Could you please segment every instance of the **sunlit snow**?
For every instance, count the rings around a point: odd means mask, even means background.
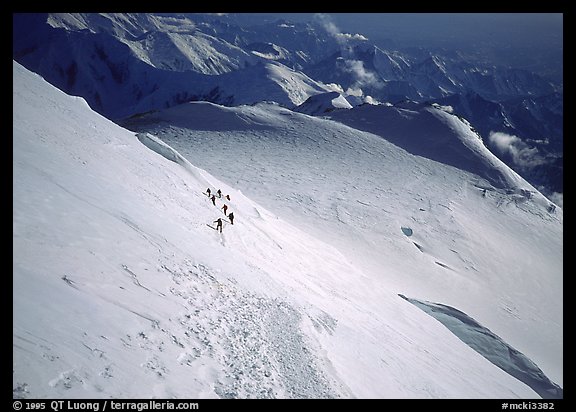
[[[138,119],[140,123],[120,127],[92,111],[82,98],[68,96],[14,62],[13,79],[13,396],[22,398],[540,398],[535,391],[482,356],[435,319],[398,295],[446,304],[469,315],[528,357],[554,382],[562,386],[562,209],[549,212],[549,201],[501,164],[479,175],[406,150],[380,136],[328,119],[318,119],[270,104],[229,108],[206,103],[188,104]],[[439,122],[478,157],[486,154],[468,143],[465,127],[444,112],[417,111],[404,114]],[[236,217],[233,226],[225,219],[222,235],[209,227],[216,218],[227,219],[220,208],[225,202]],[[216,207],[204,193],[208,187],[231,197],[215,199]],[[472,164],[492,167],[492,157]],[[408,130],[407,138],[416,139],[416,130]]]

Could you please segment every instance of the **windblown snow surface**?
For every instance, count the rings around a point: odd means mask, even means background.
[[[549,213],[547,200],[501,164],[495,180],[411,153],[380,137],[328,119],[318,119],[273,105],[230,108],[204,103],[189,104],[138,119],[139,133],[118,126],[92,111],[81,98],[68,96],[14,62],[13,79],[13,396],[24,398],[539,398],[536,392],[467,345],[441,323],[402,297],[446,304],[466,313],[532,360],[553,381],[562,386],[562,209]],[[215,207],[204,193],[207,187],[230,195],[229,210],[235,214],[234,226],[225,221],[222,235],[209,227],[222,214],[223,199],[217,198]],[[458,120],[436,111],[426,111],[457,136],[473,139]]]

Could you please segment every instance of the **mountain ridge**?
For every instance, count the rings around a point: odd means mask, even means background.
[[[423,50],[411,52],[378,48],[360,33],[342,33],[326,19],[304,24],[281,20],[251,25],[236,23],[233,15],[150,13],[13,14],[13,207],[13,398],[184,398],[473,398],[556,399],[563,396],[563,86],[545,82],[533,73],[469,63],[462,54]],[[205,189],[221,190],[231,198],[206,196]],[[237,216],[229,221],[225,206]]]
[[[188,163],[178,152],[150,135],[137,135],[94,113],[83,100],[65,95],[15,63],[14,173],[14,265],[13,398],[282,398],[387,397],[396,398],[480,397],[532,398],[537,394],[486,360],[421,311],[357,270],[333,247],[305,233],[254,202],[232,187]],[[231,205],[238,216],[233,227],[227,224],[222,235],[205,226],[220,213],[202,192],[208,183],[231,195]]]
[[[274,100],[287,107],[294,108],[312,96],[338,90],[355,107],[352,101],[397,104],[403,101],[434,102],[444,105],[454,102],[454,110],[470,121],[496,155],[557,203],[562,203],[563,179],[563,130],[562,85],[553,83],[525,70],[497,67],[468,61],[462,53],[419,50],[411,54],[406,51],[381,49],[362,36],[354,36],[317,22],[306,24],[282,21],[246,26],[239,26],[232,16],[212,16],[200,14],[93,13],[65,14],[49,14],[13,15],[13,58],[68,93],[83,96],[94,109],[116,121],[140,113],[190,101],[204,100],[227,105],[252,104],[262,100]],[[501,152],[490,140],[491,133],[505,133],[516,142]],[[479,96],[496,109],[486,112],[474,96]],[[512,154],[521,151],[528,161]],[[263,72],[254,68],[263,65],[269,69]]]

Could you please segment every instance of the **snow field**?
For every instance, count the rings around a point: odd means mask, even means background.
[[[367,272],[325,239],[307,233],[321,211],[300,192],[311,218],[299,220],[306,232],[242,194],[250,191],[231,180],[229,184],[192,165],[168,146],[121,128],[89,110],[80,99],[67,96],[14,63],[14,103],[13,322],[13,397],[44,398],[208,398],[212,397],[265,398],[381,397],[421,398],[456,397],[537,398],[533,391],[486,360],[425,313],[397,296],[397,279],[387,283]],[[231,196],[230,206],[237,219],[220,234],[205,226],[223,214],[202,192],[209,186]],[[250,117],[250,111],[244,119],[264,130],[273,127],[278,117]],[[397,225],[398,238],[407,241],[398,248],[420,254]],[[247,172],[269,177],[270,171],[256,165]],[[358,207],[356,201],[344,204],[352,217]],[[236,164],[222,155],[221,171]],[[319,142],[305,138],[293,144],[317,146]],[[402,269],[391,264],[385,274],[397,275]],[[327,180],[330,175],[320,168],[315,175]],[[316,177],[300,175],[301,182],[314,182]],[[363,239],[364,233],[351,231],[352,238]],[[327,223],[330,234],[339,233]],[[326,195],[320,206],[331,200]]]

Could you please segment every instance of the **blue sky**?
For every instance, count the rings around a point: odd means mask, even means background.
[[[344,31],[356,31],[361,32],[377,41],[381,38],[389,36],[406,41],[444,43],[448,44],[481,39],[487,36],[497,36],[515,45],[525,45],[537,43],[556,44],[560,46],[562,42],[563,20],[563,14],[559,13],[321,13],[332,19],[339,28]],[[270,13],[273,17],[303,22],[313,20],[317,13]]]

